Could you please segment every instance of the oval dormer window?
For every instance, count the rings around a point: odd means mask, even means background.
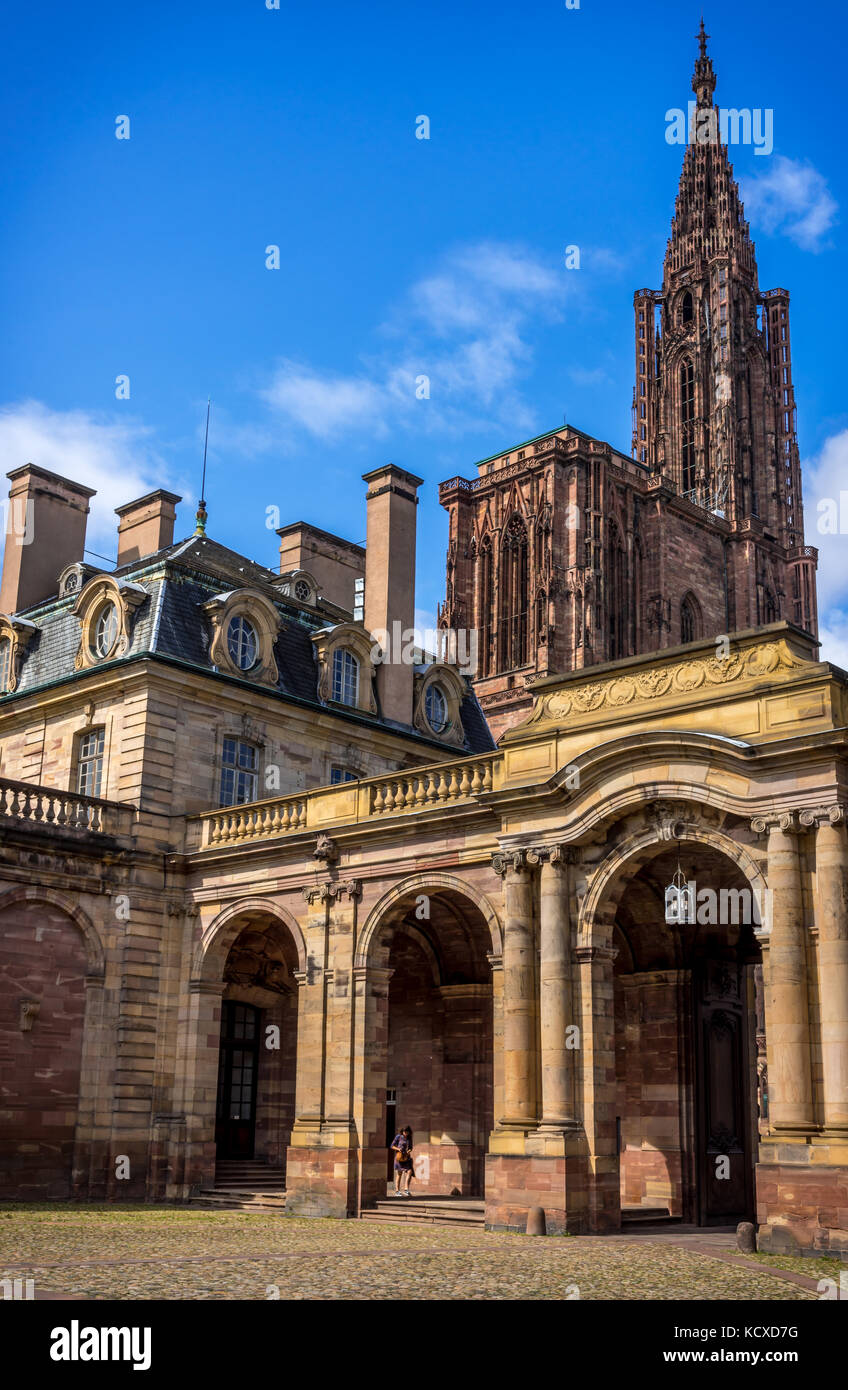
[[[255,630],[249,621],[239,614],[232,618],[227,628],[227,647],[230,658],[235,666],[242,671],[248,671],[255,665],[257,657],[257,638]]]
[[[110,601],[104,605],[96,619],[94,630],[94,651],[99,658],[106,658],[112,653],[117,642],[119,631],[119,621],[116,604]]]
[[[434,683],[428,686],[425,695],[425,711],[428,723],[436,734],[442,734],[448,725],[448,705],[446,697],[440,686]]]

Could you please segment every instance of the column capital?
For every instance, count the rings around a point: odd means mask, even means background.
[[[581,964],[607,960],[614,961],[619,954],[619,948],[613,946],[593,945],[581,945],[576,947],[573,954],[576,961]]]
[[[806,828],[813,827],[817,829],[826,826],[837,826],[846,824],[846,806],[840,802],[802,810],[799,817],[801,825]]]
[[[573,863],[575,858],[575,852],[573,846],[561,844],[535,846],[535,852],[539,857],[540,862],[544,865],[548,865],[558,868]]]
[[[531,848],[521,848],[513,850],[497,852],[492,857],[492,866],[496,874],[503,879],[510,873],[517,874],[529,872],[538,865],[540,861],[536,850]]]
[[[785,834],[799,834],[803,826],[799,825],[798,811],[794,808],[771,812],[752,818],[751,823],[752,832],[759,836],[766,835],[772,832],[779,831]]]

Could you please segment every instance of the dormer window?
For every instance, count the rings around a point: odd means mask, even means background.
[[[107,658],[113,651],[117,642],[120,626],[117,608],[114,602],[108,601],[101,609],[95,621],[94,648],[96,654],[100,659]]]
[[[345,648],[338,648],[333,652],[332,673],[332,700],[351,707],[356,707],[358,703],[359,685],[359,663],[354,655]]]
[[[425,711],[427,719],[434,733],[441,734],[447,727],[449,722],[448,711],[448,703],[445,693],[438,684],[432,683],[427,686],[425,697]]]
[[[233,663],[240,671],[249,671],[255,665],[257,656],[257,638],[255,629],[249,621],[242,615],[237,615],[231,619],[228,625],[227,636],[228,653]]]

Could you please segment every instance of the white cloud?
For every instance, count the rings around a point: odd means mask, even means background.
[[[824,613],[831,606],[848,606],[848,534],[831,529],[848,520],[848,429],[825,439],[819,454],[804,462],[804,504],[806,540],[819,548],[818,589],[820,611]]]
[[[820,624],[819,635],[821,643],[820,658],[848,671],[848,611],[831,610]]]
[[[432,272],[415,283],[381,329],[385,346],[358,373],[343,375],[288,361],[281,362],[259,395],[275,412],[316,437],[325,439],[351,431],[385,434],[392,425],[413,420],[423,429],[459,430],[489,420],[520,430],[536,422],[518,395],[519,380],[533,357],[526,333],[532,317],[557,317],[568,289],[568,276],[520,247],[488,242],[452,251]]]
[[[803,249],[816,252],[824,248],[827,235],[834,223],[838,205],[828,189],[826,179],[811,164],[776,155],[769,166],[762,174],[753,174],[744,180],[742,192],[747,216],[768,233],[785,235]]]
[[[114,509],[157,488],[168,487],[169,468],[159,452],[151,429],[135,419],[124,419],[78,410],[64,412],[52,409],[37,401],[29,400],[0,409],[0,453],[7,473],[29,462],[96,490],[96,496],[91,499],[86,538],[86,546],[109,558],[117,553],[117,518]],[[170,484],[179,493],[179,482]]]

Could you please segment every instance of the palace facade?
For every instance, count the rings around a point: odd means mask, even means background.
[[[813,550],[804,547],[794,414],[782,429],[786,296],[759,296],[752,249],[723,147],[688,148],[662,294],[637,294],[637,390],[633,457],[567,428],[480,465],[480,479],[443,485],[451,520],[445,624],[481,628],[482,668],[476,679],[423,651],[382,661],[371,634],[413,627],[417,477],[391,464],[367,473],[365,548],[298,521],[281,529],[278,573],[208,537],[202,508],[193,535],[174,542],[177,496],[160,490],[118,509],[117,567],[105,572],[86,563],[87,488],[31,464],[14,468],[0,603],[0,1192],[4,1197],[216,1202],[240,1184],[289,1215],[362,1217],[386,1197],[388,1141],[399,1123],[414,1128],[417,1193],[467,1202],[468,1220],[524,1231],[530,1207],[543,1206],[550,1231],[605,1233],[649,1217],[713,1225],[756,1219],[760,1249],[848,1254],[848,675],[817,659]],[[713,79],[703,37],[694,82],[699,105],[712,102]]]

